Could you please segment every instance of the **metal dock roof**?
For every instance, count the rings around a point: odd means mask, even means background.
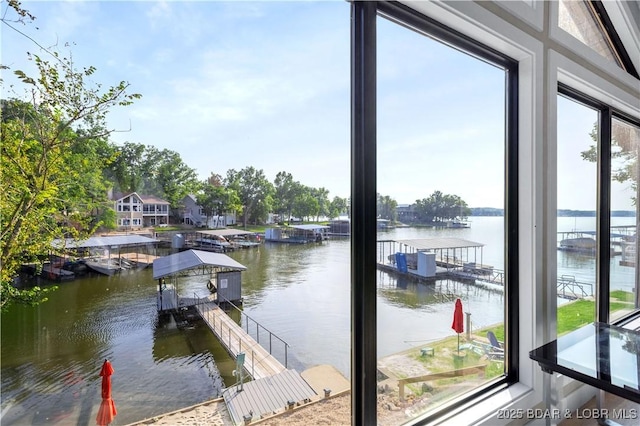
[[[483,247],[484,244],[471,241],[459,238],[432,238],[428,239],[416,239],[394,240],[394,241],[414,248],[418,250],[426,250],[449,249],[460,248],[479,247]]]
[[[215,230],[208,230],[196,231],[199,233],[208,235],[221,236],[232,236],[239,235],[256,234],[253,232],[236,229],[217,229]]]
[[[86,248],[109,247],[137,246],[156,243],[160,240],[139,235],[131,234],[133,235],[102,236],[98,237],[91,237],[83,241],[79,241],[72,239],[64,239],[66,240],[56,239],[51,243],[52,247],[59,248]]]
[[[209,266],[225,268],[236,270],[246,270],[246,267],[233,259],[223,254],[197,250],[189,250],[177,253],[159,258],[153,261],[153,278],[156,279],[177,273],[185,270],[192,269],[202,266]]]
[[[303,230],[312,230],[325,229],[329,229],[330,227],[325,225],[311,224],[304,224],[302,225],[290,225],[291,229],[292,228]]]
[[[290,403],[307,403],[317,394],[296,370],[286,370],[275,375],[244,383],[242,391],[238,391],[238,386],[231,386],[223,391],[223,397],[234,424],[243,424],[245,416],[251,416],[255,421],[265,416],[286,410]]]

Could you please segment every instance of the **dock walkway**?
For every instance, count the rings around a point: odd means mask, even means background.
[[[214,333],[229,353],[235,358],[240,352],[245,352],[245,368],[254,380],[272,376],[287,370],[282,364],[238,325],[214,302],[203,299],[199,303],[194,304],[203,319]]]

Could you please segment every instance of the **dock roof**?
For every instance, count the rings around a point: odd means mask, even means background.
[[[179,272],[204,266],[220,267],[235,270],[246,270],[246,267],[233,259],[223,254],[198,250],[189,250],[162,257],[154,260],[153,265],[153,278],[156,279],[175,274]]]
[[[410,246],[418,250],[430,250],[445,249],[466,248],[483,247],[484,244],[471,241],[459,238],[431,238],[429,239],[416,239],[394,240],[396,242]]]
[[[79,241],[72,239],[56,239],[50,244],[55,248],[73,248],[71,249],[84,248],[113,247],[138,246],[157,243],[159,240],[152,238],[133,234],[131,235],[101,236],[91,237],[85,240]]]
[[[290,225],[291,228],[299,229],[304,230],[312,230],[325,229],[329,229],[330,227],[325,225],[311,224],[304,224],[302,225]]]
[[[204,234],[218,236],[230,236],[239,235],[254,234],[254,232],[236,229],[225,228],[225,229],[206,230],[198,231],[197,232]]]

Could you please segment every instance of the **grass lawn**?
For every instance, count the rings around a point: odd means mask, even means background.
[[[558,316],[557,320],[558,326],[557,332],[559,336],[579,328],[595,321],[595,300],[580,299],[566,304],[558,308]],[[611,292],[611,299],[610,308],[612,312],[624,309],[630,307],[628,303],[633,303],[633,293],[616,290]],[[504,326],[501,324],[496,326],[490,327],[480,331],[483,336],[489,330],[493,331],[499,341],[504,341]]]

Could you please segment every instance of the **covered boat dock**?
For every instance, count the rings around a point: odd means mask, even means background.
[[[484,244],[459,238],[433,238],[427,239],[378,240],[378,264],[381,269],[392,270],[407,273],[411,275],[426,277],[432,277],[463,273],[465,276],[472,275],[491,275],[493,271],[493,266],[483,264],[483,250]],[[428,265],[423,268],[419,264],[424,256],[426,262],[435,262],[435,274],[421,272],[428,269]],[[406,267],[402,264],[398,264],[399,260],[406,263]]]
[[[69,256],[57,257],[51,262],[52,266],[72,269],[75,263],[81,263],[95,271],[107,275],[111,275],[123,269],[140,269],[148,267],[156,258],[157,239],[135,234],[130,235],[98,236],[91,237],[85,240],[63,239],[57,239],[52,242],[52,247],[58,252],[62,251]]]
[[[187,298],[180,300],[177,290],[178,277],[183,276],[191,276],[202,275],[207,277],[206,285],[209,292],[214,291],[217,298],[224,298],[229,301],[237,301],[241,299],[241,285],[240,272],[246,270],[245,266],[224,254],[198,250],[189,250],[158,258],[153,263],[153,278],[158,280],[158,311],[171,311],[183,306],[191,306],[195,304],[195,298]]]
[[[295,243],[302,244],[314,242],[320,242],[327,239],[327,233],[330,228],[329,226],[316,224],[304,224],[302,225],[292,225],[288,227],[268,228],[265,232],[265,240],[270,242],[291,243]]]

